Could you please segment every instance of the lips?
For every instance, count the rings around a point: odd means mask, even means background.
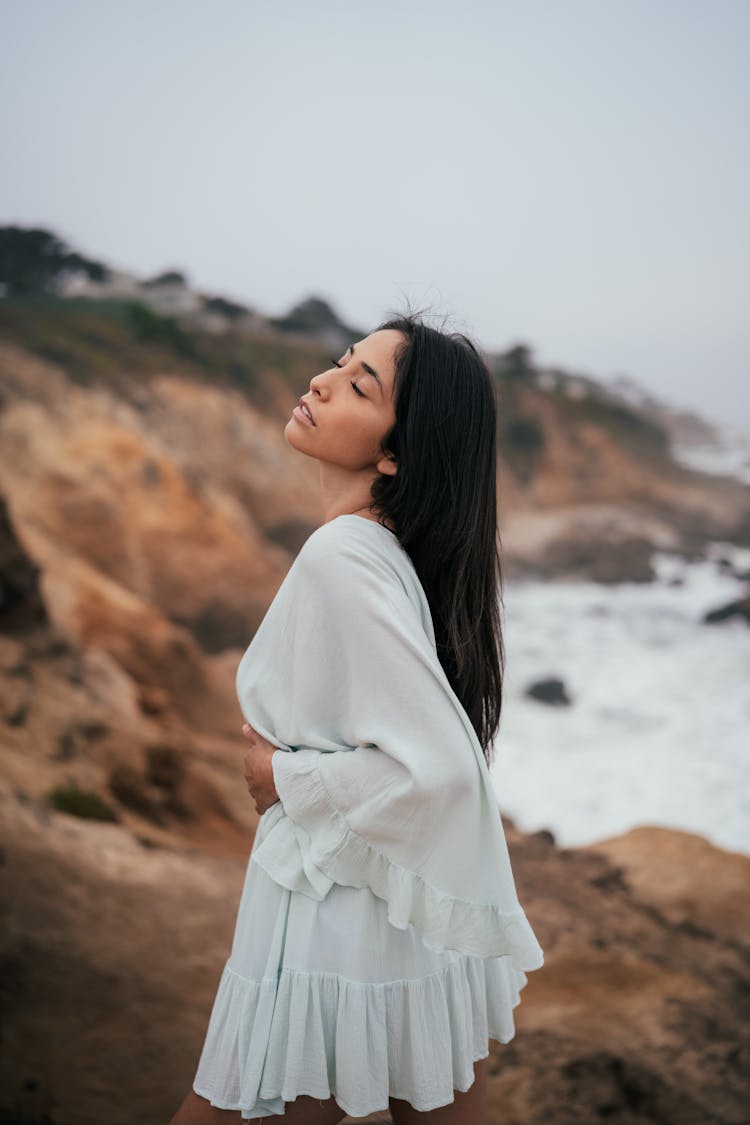
[[[313,425],[317,424],[316,423],[311,410],[307,402],[302,398],[297,402],[299,407],[309,418]]]

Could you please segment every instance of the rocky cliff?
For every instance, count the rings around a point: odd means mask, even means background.
[[[187,1089],[229,939],[256,820],[240,771],[244,748],[233,681],[238,660],[304,538],[320,522],[315,469],[286,444],[282,430],[292,405],[321,362],[312,345],[258,344],[252,380],[221,378],[205,364],[158,349],[134,350],[111,325],[31,333],[0,316],[0,816],[3,872],[2,987],[5,1012],[0,1087],[0,1120],[73,1125],[166,1121]],[[507,824],[519,892],[547,955],[544,970],[532,975],[517,1013],[518,1039],[492,1052],[492,1121],[740,1122],[747,1102],[748,862],[681,833],[645,828],[594,848],[560,849],[548,832],[524,837]],[[506,573],[585,574],[606,581],[649,577],[654,546],[698,556],[713,538],[749,542],[748,487],[681,468],[636,420],[529,385],[502,385],[504,451],[498,481]]]

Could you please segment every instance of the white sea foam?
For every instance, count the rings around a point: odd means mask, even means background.
[[[586,844],[643,825],[671,826],[700,834],[719,846],[750,854],[750,626],[739,618],[712,625],[700,623],[703,613],[743,593],[747,586],[713,560],[690,564],[666,555],[655,556],[658,580],[651,584],[624,583],[616,586],[577,582],[507,581],[505,588],[506,694],[492,773],[501,809],[525,832],[548,827],[562,846]],[[572,706],[550,706],[524,695],[529,683],[552,675],[565,681]],[[735,568],[748,564],[742,552],[717,544],[713,554],[733,555]]]
[[[750,431],[740,427],[725,426],[717,429],[718,443],[709,445],[684,444],[672,443],[672,453],[675,459],[691,467],[707,473],[732,476],[750,485]]]

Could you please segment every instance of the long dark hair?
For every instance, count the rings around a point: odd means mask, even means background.
[[[496,479],[497,398],[493,376],[475,344],[464,333],[440,331],[423,323],[419,313],[408,312],[383,321],[374,331],[396,328],[405,338],[397,348],[393,396],[396,421],[382,440],[382,454],[393,453],[398,466],[396,474],[379,474],[372,484],[370,508],[382,524],[387,517],[414,565],[430,605],[439,659],[476,732],[489,767],[493,759],[492,742],[498,730],[502,705],[505,658],[501,616],[503,581],[497,514]]]

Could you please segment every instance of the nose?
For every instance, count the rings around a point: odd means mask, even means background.
[[[325,373],[320,373],[312,377],[310,381],[310,390],[315,394],[320,394],[321,392],[325,392],[326,388],[325,379]]]

